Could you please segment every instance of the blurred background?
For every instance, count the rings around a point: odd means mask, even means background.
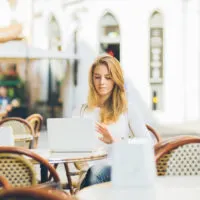
[[[0,86],[6,87],[9,100],[17,100],[18,106],[10,111],[9,116],[18,116],[24,118],[33,113],[40,113],[45,119],[49,117],[69,117],[76,106],[86,102],[88,87],[88,70],[97,55],[106,52],[116,57],[121,63],[125,76],[125,85],[128,95],[129,101],[132,101],[147,122],[164,125],[181,125],[192,123],[199,124],[200,116],[200,0],[194,0],[103,0],[0,0]]]

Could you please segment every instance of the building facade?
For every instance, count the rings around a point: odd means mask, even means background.
[[[139,94],[141,100],[146,103],[144,105],[151,111],[152,115],[161,123],[181,123],[187,121],[200,119],[200,13],[200,5],[198,0],[150,0],[152,1],[144,0],[139,1],[131,0],[33,0],[28,4],[26,9],[30,11],[31,15],[28,21],[24,22],[28,28],[26,33],[30,39],[30,43],[37,47],[44,48],[50,48],[78,54],[79,58],[78,63],[71,60],[61,62],[44,60],[37,65],[41,78],[40,100],[47,101],[48,97],[48,77],[49,69],[51,69],[53,76],[53,80],[58,80],[61,84],[53,89],[57,91],[59,88],[61,101],[63,102],[63,116],[70,116],[74,107],[77,105],[85,102],[87,98],[88,82],[88,71],[92,63],[96,56],[104,52],[109,53],[117,57],[120,61],[126,78]],[[19,8],[23,0],[17,1]],[[15,16],[21,13],[15,11]],[[18,17],[19,21],[23,19]],[[51,68],[48,67],[51,62]]]

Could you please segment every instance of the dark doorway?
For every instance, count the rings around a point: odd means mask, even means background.
[[[104,52],[106,52],[111,55],[115,57],[120,61],[120,44],[108,44],[103,43],[99,44],[101,45],[101,50]]]

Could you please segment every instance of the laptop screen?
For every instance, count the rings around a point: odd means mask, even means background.
[[[76,118],[50,118],[46,120],[48,121],[47,122],[48,144],[51,151],[58,152],[89,152],[94,151],[97,138],[95,135],[95,125],[94,121],[90,119]]]

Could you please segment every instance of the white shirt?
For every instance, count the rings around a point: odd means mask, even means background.
[[[128,113],[121,114],[117,122],[107,125],[106,126],[108,130],[112,136],[115,140],[126,139],[130,136],[131,136],[132,138],[134,133],[134,137],[146,137],[151,139],[151,136],[149,132],[146,127],[144,122],[140,115],[139,115],[131,104],[129,104],[128,107]],[[82,105],[78,107],[73,111],[73,117],[79,117],[88,118],[98,122],[100,122],[100,108],[96,107],[96,108],[92,110],[84,109],[84,105],[82,110]],[[99,148],[104,147],[109,146],[100,140],[98,138],[101,135],[98,133],[96,133],[97,136],[97,140],[96,147]],[[131,127],[130,131],[129,125]]]
[[[150,139],[153,144],[153,139],[152,139],[150,134],[146,127],[144,122],[140,115],[138,114],[131,104],[129,104],[128,107],[128,112],[120,115],[119,119],[115,123],[107,125],[106,126],[113,138],[117,140],[122,139],[128,139],[128,137],[146,137]],[[73,112],[73,116],[71,117],[80,117],[87,118],[100,122],[100,108],[96,107],[96,108],[92,110],[88,110],[85,105],[79,105]],[[90,162],[87,165],[91,167],[95,163],[100,163],[111,164],[111,157],[112,145],[110,144],[106,144],[97,138],[101,135],[100,134],[96,132],[97,137],[96,144],[96,148],[99,149],[103,148],[103,149],[107,150],[108,154],[108,158],[109,159]],[[129,125],[131,127],[131,131],[129,127]],[[134,135],[131,133],[133,131]]]

